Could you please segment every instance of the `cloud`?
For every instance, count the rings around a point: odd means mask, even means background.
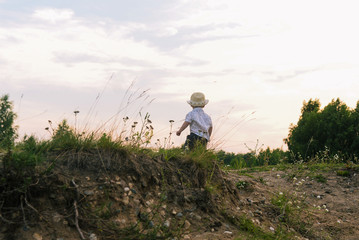
[[[72,19],[72,18],[74,15],[74,14],[73,10],[69,9],[62,9],[48,8],[45,8],[41,9],[35,10],[33,14],[32,15],[33,18],[41,20],[54,24],[54,23],[66,21]]]

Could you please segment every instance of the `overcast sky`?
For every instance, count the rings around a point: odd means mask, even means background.
[[[289,125],[298,121],[303,101],[318,97],[323,106],[338,97],[353,109],[359,97],[359,38],[358,29],[359,17],[357,0],[222,0],[133,0],[129,1],[117,0],[39,0],[35,1],[19,0],[0,0],[0,95],[9,94],[18,115],[19,135],[34,134],[40,138],[49,137],[49,133],[44,130],[50,119],[55,125],[65,118],[79,129],[96,128],[100,126],[113,127],[115,119],[129,116],[131,120],[139,119],[139,111],[150,114],[155,130],[154,139],[162,139],[169,136],[170,126],[169,120],[174,120],[173,131],[179,128],[185,116],[191,109],[186,102],[194,91],[202,91],[210,101],[204,110],[211,115],[214,123],[214,133],[211,143],[219,149],[236,152],[247,152],[247,147],[254,148],[258,138],[259,146],[286,149],[282,139],[287,138]],[[179,137],[172,135],[172,139],[177,146],[184,142],[188,129]],[[80,111],[75,120],[74,110]]]

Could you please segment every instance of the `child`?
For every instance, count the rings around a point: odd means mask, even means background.
[[[186,115],[185,121],[180,128],[176,133],[177,136],[180,136],[181,132],[189,126],[190,126],[190,135],[187,136],[184,147],[188,147],[191,151],[199,143],[206,147],[207,143],[209,140],[213,129],[211,117],[203,111],[204,106],[210,101],[205,99],[205,95],[200,92],[196,92],[191,95],[191,99],[186,103],[190,104],[193,110]]]

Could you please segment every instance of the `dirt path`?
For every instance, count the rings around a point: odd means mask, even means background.
[[[313,239],[359,239],[359,223],[358,219],[359,209],[359,178],[358,174],[336,169],[322,171],[319,169],[315,170],[303,169],[288,169],[284,171],[279,171],[274,169],[270,171],[260,172],[251,172],[238,174],[238,171],[230,171],[226,177],[235,183],[242,183],[247,182],[249,186],[247,189],[243,188],[239,202],[242,211],[248,215],[256,224],[275,229],[279,225],[275,218],[271,218],[271,214],[268,210],[268,205],[275,199],[282,195],[298,201],[297,208],[303,206],[301,210],[295,213],[306,219],[312,226],[305,231],[311,232]]]

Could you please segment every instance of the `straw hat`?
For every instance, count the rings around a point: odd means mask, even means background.
[[[206,105],[207,103],[208,105],[209,100],[207,99],[205,99],[205,95],[203,93],[199,92],[196,92],[191,95],[191,99],[188,101],[186,102],[189,104],[193,107],[202,107]]]

